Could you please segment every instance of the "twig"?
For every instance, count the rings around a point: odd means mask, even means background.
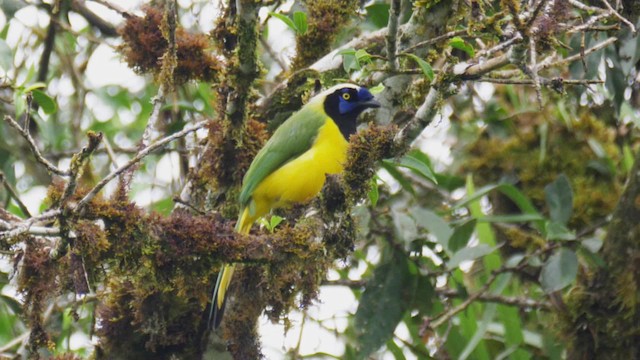
[[[555,66],[564,65],[575,61],[581,58],[610,45],[618,40],[616,37],[612,37],[586,50],[582,53],[576,54],[560,60],[556,62],[553,62],[542,64],[539,67],[540,70]]]
[[[637,31],[634,25],[628,20],[624,17],[619,14],[609,3],[607,0],[601,0],[602,3],[608,8],[611,13],[630,28],[633,34],[636,34]]]
[[[534,86],[539,107],[541,110],[543,107],[543,100],[542,93],[539,76],[538,75],[537,52],[536,47],[536,40],[535,36],[531,36],[529,39],[530,61],[530,65],[528,70],[533,81]]]
[[[401,2],[400,0],[399,0],[391,0],[391,5],[389,9],[388,30],[386,37],[386,43],[387,57],[390,70],[394,71],[398,68],[397,51],[398,22],[399,19]]]
[[[569,3],[575,7],[585,11],[597,13],[602,13],[604,10],[600,8],[586,5],[576,0],[567,0],[568,2]]]
[[[501,43],[489,49],[479,51],[476,55],[476,57],[484,56],[488,56],[496,52],[502,51],[510,46],[523,40],[522,36],[518,31],[512,38]]]
[[[99,38],[88,32],[80,32],[75,30],[70,26],[66,23],[57,19],[52,18],[51,21],[53,21],[63,30],[73,35],[77,38],[82,37],[91,42],[98,45],[104,45],[109,47],[115,50],[115,45],[103,39]],[[107,33],[105,36],[109,36]]]
[[[554,82],[560,82],[566,85],[587,85],[602,84],[605,82],[602,80],[593,80],[571,79],[565,79],[559,78],[549,79],[541,78],[539,82],[543,85],[553,85]],[[475,80],[478,82],[486,82],[498,84],[525,85],[534,85],[533,80],[529,79],[510,79],[496,78],[485,77]]]
[[[273,49],[264,38],[263,36],[259,36],[259,39],[260,43],[265,50],[269,55],[278,65],[284,72],[287,68],[286,64],[280,58],[275,52]]]
[[[161,33],[167,42],[167,48],[161,58],[161,62],[160,83],[157,94],[151,100],[153,108],[150,116],[148,120],[140,142],[138,146],[139,153],[148,147],[153,137],[157,136],[159,120],[161,115],[161,110],[165,100],[165,93],[170,93],[175,90],[174,77],[174,71],[177,66],[176,23],[176,4],[175,0],[170,0],[165,3],[164,14],[160,26]],[[127,192],[131,183],[136,167],[132,166],[122,173],[123,181],[121,182]]]
[[[164,85],[161,84],[156,95],[151,99],[152,105],[152,111],[150,116],[148,120],[140,143],[138,148],[142,149],[146,148],[151,141],[154,132],[160,116],[162,106],[164,103]]]
[[[165,92],[171,93],[174,89],[174,71],[177,65],[176,25],[176,5],[174,0],[170,0],[165,3],[164,17],[160,26],[163,36],[167,42],[167,48],[161,59],[161,82],[156,96],[151,100],[153,105],[152,113],[148,120],[139,148],[143,150],[150,142],[154,132],[157,131],[162,106],[164,102]]]
[[[0,184],[1,182],[9,194],[14,200],[22,212],[27,218],[32,217],[32,216],[29,211],[25,204],[22,202],[17,192],[16,191],[6,179],[5,175],[1,170],[0,173]]]
[[[4,119],[8,124],[19,132],[25,139],[29,145],[31,150],[36,158],[36,160],[46,167],[49,171],[57,175],[62,176],[70,176],[70,170],[63,171],[44,158],[37,147],[34,140],[29,133],[29,132],[22,128],[20,126],[11,116],[5,114]]]
[[[490,288],[493,283],[502,272],[503,271],[494,271],[491,275],[480,290],[473,294],[469,295],[463,302],[447,311],[439,316],[429,323],[429,327],[434,330],[446,322],[447,322],[457,314],[463,311],[468,307],[474,302]]]
[[[431,39],[419,42],[403,50],[403,53],[407,53],[412,51],[419,47],[432,45],[442,40],[447,39],[466,34],[468,30],[465,29],[461,30],[452,31],[438,36]]]
[[[55,210],[50,210],[44,213],[30,218],[18,223],[11,225],[13,226],[8,227],[6,231],[0,232],[0,238],[10,238],[24,233],[29,232],[33,225],[33,224],[53,219],[59,216],[63,212],[59,209],[53,209]],[[38,233],[34,235],[53,235],[54,230],[46,230],[38,228]]]
[[[106,136],[102,139],[105,149],[105,150],[109,158],[114,169],[118,168],[117,158],[112,146],[111,145],[107,137]]]
[[[71,149],[57,152],[48,153],[48,156],[53,159],[57,159],[70,158],[81,150],[78,149]],[[109,143],[112,151],[112,155],[117,155],[118,153],[134,155],[138,152],[138,149],[130,147],[123,148],[123,147],[114,146]],[[176,148],[169,151],[174,152],[181,154],[188,154],[193,150],[189,148]],[[105,144],[104,148],[99,148],[95,150],[94,154],[106,154],[110,157],[109,153],[108,155],[107,145]]]
[[[72,157],[69,170],[70,174],[69,182],[67,184],[60,199],[59,206],[64,207],[66,203],[76,190],[78,178],[91,155],[102,141],[103,135],[102,133],[97,133],[89,131],[87,135],[88,137],[88,143],[81,151]]]
[[[109,182],[136,164],[145,157],[157,149],[172,141],[182,137],[190,133],[198,130],[204,127],[207,123],[207,121],[201,121],[188,128],[161,139],[151,144],[147,147],[139,151],[136,156],[120,167],[112,172],[104,178],[88,193],[78,203],[75,210],[80,211],[103,189]]]
[[[433,86],[432,86],[429,91],[423,102],[412,119],[395,135],[394,142],[397,144],[401,144],[411,138],[410,134],[417,128],[422,128],[429,124],[436,114],[438,109],[437,106],[438,102],[443,98],[443,94],[441,90]]]
[[[92,0],[92,1],[102,5],[116,12],[122,16],[126,18],[133,16],[123,9],[104,0]]]
[[[0,347],[0,353],[4,353],[19,344],[25,342],[23,341],[27,340],[30,335],[30,331],[25,331],[25,332],[14,338],[5,344],[4,346]]]
[[[56,227],[31,226],[27,231],[30,235],[40,236],[51,237],[56,237],[60,236],[60,229]]]
[[[510,62],[509,58],[509,54],[503,54],[498,56],[479,63],[471,65],[456,75],[460,76],[461,79],[466,80],[471,80],[481,75],[509,64]]]
[[[112,24],[108,22],[96,14],[92,11],[86,6],[85,1],[73,0],[71,3],[71,8],[82,16],[93,26],[100,30],[101,34],[108,37],[114,37],[118,35],[117,28]]]
[[[567,34],[571,34],[583,31],[586,29],[591,27],[596,23],[603,19],[610,17],[612,14],[608,12],[604,13],[600,13],[599,15],[593,16],[586,22],[580,25],[579,25],[567,30]]]
[[[49,15],[51,19],[47,31],[46,37],[44,40],[44,46],[42,54],[39,63],[37,79],[38,82],[46,82],[48,73],[50,60],[53,50],[55,41],[57,24],[53,19],[58,14],[56,8],[52,6]]]
[[[524,308],[534,308],[547,310],[551,308],[551,304],[543,301],[537,301],[532,299],[520,297],[510,297],[486,293],[480,293],[476,298],[477,301],[496,303]],[[434,289],[437,294],[449,297],[465,297],[468,295],[452,289]]]
[[[196,208],[190,203],[180,198],[180,196],[174,196],[173,199],[174,202],[181,205],[186,207],[197,213],[201,215],[206,215],[206,212]]]
[[[558,243],[551,243],[544,247],[539,249],[531,253],[524,255],[515,266],[510,266],[504,265],[497,270],[493,271],[482,287],[476,292],[470,295],[461,303],[455,307],[448,310],[431,321],[429,321],[429,327],[434,330],[451,319],[455,315],[463,311],[475,301],[490,294],[486,294],[495,280],[502,274],[508,272],[515,272],[519,271],[527,265],[529,260],[534,257],[539,256],[560,246]]]

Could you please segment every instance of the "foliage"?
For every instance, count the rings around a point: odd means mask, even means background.
[[[640,326],[640,248],[637,241],[640,180],[638,153],[640,41],[634,31],[639,7],[633,2],[551,1],[386,1],[304,0],[292,2],[241,0],[220,3],[157,1],[124,10],[103,1],[99,10],[82,2],[1,2],[0,6],[7,19],[0,34],[1,103],[0,156],[0,356],[38,358],[250,358],[286,356],[261,343],[257,321],[262,316],[284,325],[288,339],[285,351],[290,358],[495,359],[638,358]],[[362,115],[359,132],[351,137],[344,174],[328,177],[322,194],[310,203],[276,211],[245,236],[234,233],[238,187],[249,164],[275,128],[321,88],[347,81],[368,86],[384,106]],[[222,263],[239,263],[221,329],[214,333],[207,322],[211,289]],[[321,317],[327,293],[337,289],[353,298],[351,307]],[[309,337],[324,339],[317,349],[303,344]],[[118,71],[105,70],[120,63]]]

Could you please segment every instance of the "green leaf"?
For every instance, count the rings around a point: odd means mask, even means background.
[[[163,215],[169,215],[173,209],[175,204],[175,203],[171,197],[168,197],[153,203],[152,206],[153,211],[157,212]]]
[[[603,258],[596,253],[595,253],[583,246],[576,249],[581,258],[585,260],[588,265],[594,267],[603,267],[607,266],[607,265]]]
[[[395,360],[406,360],[406,358],[403,353],[402,349],[395,343],[393,339],[391,339],[386,342],[386,346],[389,351],[393,355]]]
[[[307,14],[303,12],[297,11],[293,13],[293,21],[295,28],[296,32],[301,35],[306,33],[308,29],[307,16]]]
[[[475,52],[474,48],[460,37],[453,37],[449,42],[449,46],[463,51],[467,53],[470,57],[474,57],[475,56]]]
[[[592,159],[587,162],[587,168],[591,169],[604,176],[609,177],[613,177],[615,174],[615,167],[613,163],[610,159],[606,158],[599,158],[597,159]]]
[[[602,145],[596,139],[592,138],[588,138],[587,141],[588,144],[591,149],[598,158],[604,158],[608,157],[608,156]]]
[[[544,220],[544,217],[538,214],[518,214],[514,215],[504,215],[486,216],[476,219],[480,222],[499,223],[509,223],[528,222],[535,221]]]
[[[35,89],[31,91],[34,99],[46,114],[51,114],[55,113],[57,109],[57,105],[54,99],[45,93],[40,90],[35,90]]]
[[[272,215],[270,219],[268,220],[264,217],[259,220],[259,223],[265,227],[269,232],[273,233],[275,229],[275,228],[285,219],[277,215]]]
[[[294,21],[287,16],[283,14],[273,12],[269,12],[268,14],[282,21],[291,29],[295,32],[299,32]]]
[[[402,186],[402,188],[412,194],[415,194],[415,190],[413,188],[412,182],[407,179],[396,167],[394,162],[390,160],[383,160],[380,165],[384,169]]]
[[[371,56],[366,50],[362,49],[358,49],[354,54],[359,64],[371,62]]]
[[[356,50],[352,48],[347,48],[345,49],[339,50],[336,56],[339,55],[354,55],[355,57],[356,51]]]
[[[415,292],[413,300],[411,307],[425,313],[431,311],[433,304],[434,292],[434,288],[432,283],[430,277],[427,276],[417,275],[417,280]]]
[[[38,89],[42,89],[46,88],[46,84],[42,82],[37,82],[33,84],[26,87],[22,90],[24,94],[34,90]]]
[[[395,207],[397,208],[392,208],[391,212],[395,230],[397,237],[408,243],[409,242],[417,238],[418,234],[416,220],[408,214],[404,208]]]
[[[413,54],[406,54],[406,56],[407,56],[414,60],[418,65],[422,71],[425,76],[430,80],[428,81],[433,81],[434,77],[434,73],[432,68],[429,63],[417,56]]]
[[[0,39],[0,67],[6,74],[13,66],[13,55],[12,51],[4,39]]]
[[[389,8],[390,8],[389,4],[379,3],[374,2],[369,5],[365,7],[368,17],[372,24],[378,28],[382,28],[387,26],[388,22],[389,14]]]
[[[463,248],[455,253],[447,263],[447,269],[450,270],[457,268],[463,261],[467,261],[474,260],[491,253],[496,249],[486,244],[480,244],[474,247],[467,247]]]
[[[474,219],[469,221],[468,221],[459,226],[455,228],[452,235],[448,242],[449,250],[454,253],[460,249],[466,246],[473,233],[475,229],[476,224],[476,220]]]
[[[407,154],[401,158],[399,162],[397,162],[390,160],[383,160],[383,161],[394,165],[398,167],[402,167],[407,168],[411,170],[415,173],[431,181],[435,184],[437,184],[437,180],[431,167],[430,163],[416,153],[412,152]]]
[[[284,218],[277,215],[273,215],[270,220],[269,223],[269,230],[272,232],[284,219]]]
[[[565,248],[561,248],[550,257],[544,265],[540,275],[540,281],[545,292],[549,293],[560,290],[571,284],[576,278],[578,266],[578,261],[575,251]]]
[[[592,253],[596,253],[599,252],[603,245],[603,240],[597,237],[593,236],[585,239],[581,241],[581,245],[585,248]]]
[[[566,224],[572,215],[573,205],[573,195],[570,183],[567,177],[563,173],[553,182],[545,186],[545,199],[550,212],[550,218],[554,221],[562,224]]]
[[[418,207],[412,207],[410,211],[418,226],[427,229],[436,239],[441,246],[448,251],[449,247],[448,243],[454,231],[446,220],[434,213],[433,211]]]
[[[527,197],[518,189],[514,185],[503,183],[496,185],[489,185],[476,190],[473,194],[462,199],[452,208],[454,210],[467,205],[477,200],[495,190],[499,191],[511,199],[520,209],[523,213],[536,215],[540,216],[538,212]],[[543,221],[535,221],[534,223],[539,231],[544,231],[544,227],[545,225]]]
[[[352,70],[358,70],[362,68],[356,56],[356,49],[344,49],[339,51],[336,55],[342,55],[343,62],[343,66],[344,70],[348,73]]]
[[[14,314],[22,316],[24,310],[20,302],[9,296],[2,294],[0,294],[0,302],[7,306]]]
[[[368,197],[370,201],[372,206],[375,207],[377,204],[379,197],[379,192],[378,185],[377,181],[379,177],[375,176],[371,179],[370,184],[370,190],[368,194]]]
[[[545,232],[547,240],[558,240],[571,241],[576,239],[576,235],[563,224],[555,221],[551,221],[546,224]]]
[[[369,88],[369,90],[372,95],[376,95],[380,93],[384,90],[385,87],[383,83],[381,81],[379,84],[373,87]]]
[[[395,253],[389,257],[374,270],[373,278],[368,281],[355,314],[354,325],[358,346],[356,359],[365,359],[389,340],[392,336],[396,327],[403,317],[411,302],[413,295],[412,282],[415,278],[409,272],[405,255],[400,253]]]

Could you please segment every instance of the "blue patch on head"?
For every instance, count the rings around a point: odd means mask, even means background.
[[[345,114],[352,111],[355,107],[356,107],[357,103],[347,101],[340,97],[339,102],[339,110],[340,114]]]
[[[340,91],[341,95],[339,99],[338,107],[340,114],[345,114],[355,110],[360,104],[360,103],[368,101],[374,98],[372,94],[369,91],[369,90],[363,87],[359,87],[357,92],[352,88],[345,88]],[[348,100],[346,100],[341,96],[346,93],[350,93],[352,97]]]
[[[367,101],[373,99],[374,96],[369,92],[369,90],[363,87],[360,87],[358,91],[358,101]]]

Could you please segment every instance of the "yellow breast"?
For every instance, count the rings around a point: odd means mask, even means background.
[[[264,179],[256,189],[252,196],[254,203],[257,217],[262,216],[274,208],[286,207],[296,203],[303,203],[309,201],[318,194],[325,182],[326,174],[334,174],[342,172],[346,158],[348,143],[345,139],[336,125],[332,120],[328,119],[320,129],[313,146],[303,154],[284,165]]]

